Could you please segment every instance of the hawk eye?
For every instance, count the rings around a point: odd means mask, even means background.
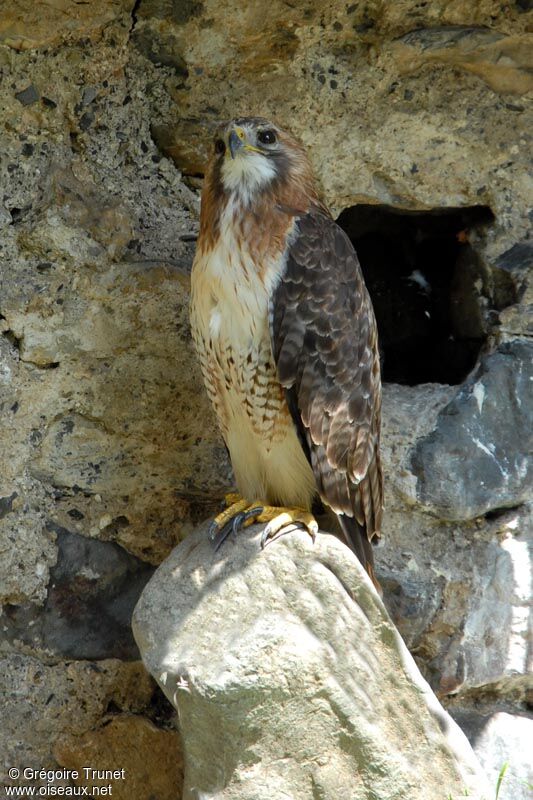
[[[267,129],[269,130],[263,130],[258,132],[257,137],[258,142],[262,144],[268,145],[276,143],[276,135],[273,130]]]
[[[222,154],[226,151],[226,146],[223,140],[218,138],[215,142],[215,152],[218,154]]]

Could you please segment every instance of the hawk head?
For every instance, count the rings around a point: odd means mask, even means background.
[[[304,148],[296,138],[273,122],[261,117],[240,117],[222,125],[216,133],[203,187],[198,250],[210,249],[221,234],[221,220],[226,209],[231,209],[232,226],[239,228],[257,225],[257,230],[253,235],[249,229],[246,238],[255,240],[264,248],[278,246],[284,238],[288,223],[287,217],[303,213],[314,207],[328,213],[319,199],[312,170]]]
[[[293,191],[296,187],[308,194],[315,195],[312,172],[303,146],[290,134],[271,121],[258,117],[246,117],[235,119],[219,128],[215,137],[211,162],[211,168],[207,178],[217,185],[218,191],[225,195],[233,195],[245,205],[249,205],[263,193],[282,196],[289,186]]]

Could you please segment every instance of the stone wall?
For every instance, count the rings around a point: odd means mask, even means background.
[[[198,521],[211,514],[232,478],[191,353],[187,316],[188,278],[197,230],[201,174],[211,134],[220,120],[243,112],[273,116],[305,141],[328,203],[359,248],[386,342],[384,406],[383,446],[387,486],[385,531],[375,556],[388,608],[429,682],[469,735],[494,782],[503,762],[511,762],[499,797],[508,800],[527,797],[527,757],[519,742],[531,736],[530,622],[532,325],[529,152],[532,20],[528,2],[414,2],[255,3],[176,0],[95,0],[91,3],[4,0],[0,22],[0,403],[2,438],[0,517],[3,689],[7,692],[2,767],[70,767],[110,751],[131,775],[124,797],[178,798],[179,744],[168,705],[143,673],[129,629],[129,617],[139,591],[153,569]],[[410,349],[394,348],[410,332]]]

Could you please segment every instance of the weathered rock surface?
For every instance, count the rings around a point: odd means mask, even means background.
[[[519,340],[503,344],[494,352],[482,359],[478,368],[453,399],[440,413],[434,431],[418,443],[413,456],[413,472],[417,476],[419,496],[423,504],[431,506],[442,519],[465,520],[476,518],[496,509],[520,505],[532,497],[533,483],[533,343]]]
[[[517,5],[491,1],[474,4],[435,2],[422,6],[414,0],[373,3],[287,5],[280,0],[270,3],[267,17],[256,3],[241,7],[213,0],[176,7],[163,0],[145,0],[139,4],[135,35],[145,41],[165,42],[188,75],[172,82],[171,94],[180,110],[166,123],[171,143],[165,150],[186,173],[198,174],[198,148],[190,148],[192,137],[199,138],[202,153],[217,121],[245,111],[273,117],[292,128],[311,148],[311,157],[329,203],[339,211],[358,202],[412,209],[489,204],[498,217],[487,247],[494,257],[527,236],[530,224],[526,212],[531,185],[527,177],[527,92],[531,89],[529,16]],[[224,92],[213,93],[213,82],[224,86]],[[227,34],[228,17],[232,19],[231,36]],[[513,125],[512,144],[509,140],[510,117]]]
[[[533,336],[533,288],[531,278],[533,270],[533,242],[527,241],[516,244],[503,254],[497,262],[497,267],[505,278],[503,282],[509,286],[508,276],[511,276],[511,285],[515,287],[511,291],[511,304],[505,303],[500,313],[500,323],[503,336],[510,339],[518,336],[529,337]]]
[[[504,800],[530,800],[533,786],[533,764],[523,744],[532,742],[533,732],[533,718],[501,711],[487,716],[472,709],[457,711],[452,710],[452,715],[467,734],[481,763],[486,771],[491,786],[496,787],[500,773],[507,765],[501,784],[501,789],[498,797]]]
[[[44,605],[22,604],[5,606],[2,621],[5,640],[45,657],[58,657],[95,660],[115,657],[125,660],[138,658],[138,652],[132,637],[130,625],[131,613],[144,586],[153,572],[153,567],[137,559],[114,543],[95,541],[55,526],[58,548],[58,560],[50,572],[50,586]]]
[[[384,284],[399,296],[400,316],[385,320],[387,335],[413,322],[406,286],[422,321],[439,309],[453,317],[452,339],[441,332],[446,352],[455,353],[460,336],[471,346],[470,370],[482,339],[488,353],[505,343],[531,340],[533,312],[529,174],[531,17],[527,2],[385,0],[379,3],[270,4],[214,2],[27,0],[4,0],[0,16],[0,186],[0,560],[1,644],[23,703],[8,702],[0,749],[12,754],[14,736],[20,763],[53,764],[51,748],[61,729],[65,737],[101,728],[107,705],[93,702],[94,687],[76,657],[133,656],[124,621],[146,569],[137,560],[156,565],[203,519],[212,514],[232,479],[191,351],[187,317],[188,276],[198,224],[198,189],[213,127],[236,112],[272,115],[303,137],[331,208],[360,217],[361,205],[376,212],[378,247],[385,217],[397,216],[399,230],[411,228],[411,237],[389,238],[390,256],[382,258]],[[499,709],[521,721],[528,714],[531,514],[521,476],[495,491],[507,510],[481,494],[477,477],[453,495],[484,516],[441,519],[441,508],[413,470],[413,454],[441,430],[445,406],[458,402],[461,413],[448,419],[447,437],[462,435],[452,425],[468,418],[468,395],[450,386],[386,386],[383,441],[387,494],[384,539],[375,553],[387,605],[423,672],[444,701],[491,716]],[[431,299],[422,295],[438,247],[441,260],[452,236],[460,242],[460,254],[442,267],[453,278],[450,295],[437,301],[438,283],[430,280]],[[61,530],[91,541],[66,571]],[[442,461],[431,456],[432,486],[443,486],[448,455],[442,438]],[[121,707],[151,716],[149,700],[137,703],[133,682]],[[444,241],[440,235],[451,217],[466,221]],[[447,383],[463,380],[466,371],[454,360]],[[414,272],[398,270],[398,261],[410,262],[416,248]],[[106,624],[95,632],[96,610],[105,614]],[[45,683],[40,693],[33,682],[37,673]],[[519,379],[504,371],[509,388]],[[424,380],[441,380],[424,368]],[[61,573],[61,598],[53,584]],[[496,429],[495,448],[505,446]]]
[[[145,559],[159,560],[171,544],[162,533],[187,522],[194,510],[193,476],[212,473],[214,430],[199,414],[200,381],[190,348],[184,345],[188,340],[187,279],[176,268],[150,264],[124,264],[109,267],[105,275],[94,272],[70,275],[72,295],[61,302],[60,312],[51,311],[57,300],[35,296],[35,301],[9,297],[14,288],[21,292],[20,282],[4,289],[2,325],[19,344],[8,356],[7,366],[17,377],[5,391],[5,436],[16,457],[3,479],[6,497],[17,491],[17,481],[38,481],[48,496],[40,509],[59,525],[99,538],[112,538]],[[65,275],[54,278],[53,294],[65,291]],[[39,311],[30,309],[32,302],[41,304]],[[29,295],[37,287],[27,286]],[[201,478],[195,492],[201,492]],[[165,446],[174,438],[173,448]],[[182,462],[180,451],[188,454]]]
[[[183,774],[180,736],[176,731],[159,729],[142,717],[130,715],[118,715],[113,717],[100,728],[78,737],[71,736],[57,741],[54,750],[54,756],[60,765],[70,770],[75,770],[80,774],[75,786],[86,787],[90,791],[93,786],[111,786],[113,797],[119,800],[180,800],[182,792]],[[112,779],[95,779],[84,771],[88,765],[98,765],[97,769],[110,771],[125,770],[119,777]]]
[[[457,391],[452,388],[431,386],[407,387],[388,385],[384,392],[383,460],[387,477],[384,534],[375,554],[379,576],[384,588],[384,600],[393,619],[433,688],[441,698],[461,691],[466,694],[477,687],[493,685],[504,696],[512,693],[513,687],[528,679],[531,672],[531,565],[533,557],[533,521],[531,504],[512,509],[504,509],[466,523],[444,522],[434,509],[432,514],[424,513],[417,498],[417,479],[412,470],[412,454],[418,442],[425,442]],[[445,475],[446,463],[443,455],[443,470]]]
[[[86,37],[92,39],[100,36],[104,28],[116,22],[127,25],[134,5],[133,0],[94,0],[90,5],[72,0],[57,0],[52,4],[47,4],[47,13],[43,14],[43,7],[42,3],[22,2],[15,0],[5,0],[2,4],[2,16],[0,20],[0,43],[18,50],[24,50],[53,47],[65,42],[72,42]]]
[[[118,660],[105,660],[97,662],[81,661],[46,665],[34,658],[17,654],[3,656],[0,663],[0,695],[2,699],[2,774],[0,779],[4,778],[9,767],[38,769],[55,766],[51,750],[57,740],[65,738],[66,734],[82,735],[98,725],[109,710],[118,710],[135,713],[143,711],[149,703],[154,690],[153,684],[139,662],[123,663]]]
[[[334,537],[320,534],[314,544],[304,531],[291,532],[261,551],[259,544],[261,526],[228,541],[216,554],[203,525],[177,548],[157,571],[143,593],[133,616],[134,633],[147,667],[178,710],[185,755],[184,799],[205,795],[223,798],[346,798],[351,800],[458,796],[468,788],[470,796],[481,798],[486,788],[466,738],[444,712],[420,674],[355,556]]]

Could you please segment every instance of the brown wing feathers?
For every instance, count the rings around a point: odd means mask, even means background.
[[[382,480],[379,453],[381,394],[376,326],[372,308],[353,247],[343,231],[326,214],[316,211],[301,216],[297,222],[298,232],[289,250],[286,268],[272,300],[271,315],[271,337],[279,378],[285,389],[290,409],[302,439],[306,440],[320,496],[339,516],[344,531],[361,560],[371,566],[372,556],[368,541],[379,534],[382,511]]]

